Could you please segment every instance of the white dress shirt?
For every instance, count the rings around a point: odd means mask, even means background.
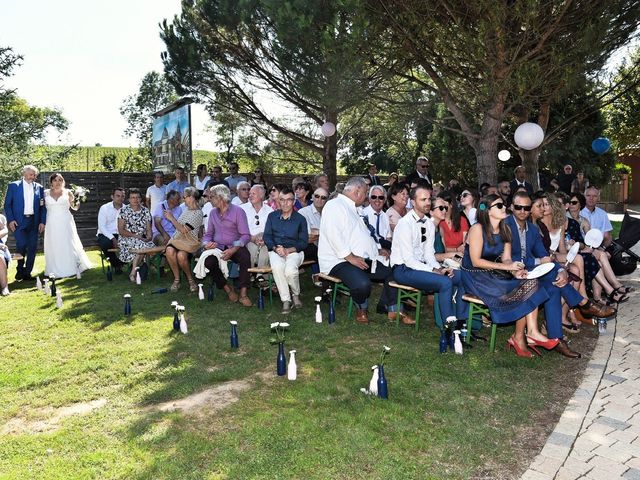
[[[379,246],[371,235],[358,212],[354,201],[340,193],[336,198],[327,202],[322,212],[318,248],[318,256],[320,271],[327,274],[338,264],[344,262],[346,257],[351,254],[361,257],[379,261],[386,265],[389,261],[378,254]]]
[[[203,217],[204,233],[208,232],[207,231],[208,225],[208,216],[209,216],[212,209],[214,208],[211,202],[207,202],[202,206]]]
[[[307,222],[308,232],[310,234],[312,229],[320,230],[321,218],[321,212],[318,211],[313,203],[303,208],[297,212],[304,216]]]
[[[24,208],[23,215],[34,215],[34,209],[33,205],[34,201],[34,187],[33,182],[29,183],[24,180],[22,182],[23,190]]]
[[[156,211],[157,206],[161,203],[166,199],[167,187],[166,185],[162,185],[161,187],[157,187],[155,184],[148,187],[146,191],[146,197],[150,199],[150,205],[147,205],[151,213]]]
[[[380,238],[385,239],[390,239],[392,235],[390,227],[389,219],[385,212],[381,211],[378,215],[370,205],[363,210],[363,212],[368,218],[369,223],[376,231]],[[378,229],[376,229],[378,222],[379,217],[379,225]]]
[[[114,234],[118,234],[118,217],[121,209],[116,209],[113,202],[108,202],[100,207],[98,215],[98,228],[97,235],[102,234],[110,240],[114,238]]]
[[[263,203],[263,204],[260,210],[256,213],[255,207],[249,202],[239,205],[244,211],[246,215],[250,233],[252,237],[256,235],[264,233],[264,230],[268,215],[274,210],[269,206]],[[257,214],[258,218],[255,218]]]
[[[435,235],[435,227],[432,221],[426,215],[421,220],[413,210],[399,220],[394,231],[392,246],[392,250],[390,258],[392,266],[403,264],[412,269],[429,272],[441,267],[440,263],[436,260],[434,247]],[[424,242],[422,239],[424,234]]]

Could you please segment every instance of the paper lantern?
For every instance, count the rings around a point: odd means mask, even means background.
[[[321,129],[322,133],[325,137],[329,137],[333,136],[336,132],[336,127],[333,123],[329,122],[326,122],[322,125]]]
[[[610,149],[611,145],[609,139],[605,137],[600,137],[593,140],[592,145],[592,149],[595,153],[600,155],[606,153]]]
[[[520,125],[516,130],[514,136],[515,143],[523,150],[532,150],[540,146],[544,139],[544,131],[537,123],[527,122]]]
[[[511,155],[509,151],[507,150],[501,150],[498,154],[498,156],[499,160],[504,162],[508,161],[511,157]]]

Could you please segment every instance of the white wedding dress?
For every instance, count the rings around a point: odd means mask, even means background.
[[[69,191],[64,189],[62,194],[57,200],[52,197],[49,190],[45,190],[45,204],[47,211],[44,239],[45,269],[45,276],[55,275],[56,278],[75,276],[79,270],[81,272],[93,267],[85,251],[78,235],[74,219],[70,211]]]

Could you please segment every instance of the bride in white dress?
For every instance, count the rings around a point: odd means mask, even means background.
[[[45,276],[55,275],[56,279],[72,276],[93,266],[86,254],[77,232],[75,222],[69,208],[79,208],[73,205],[74,201],[73,194],[65,188],[65,181],[61,174],[55,172],[49,179],[50,189],[45,191],[45,202],[47,213],[44,238]]]

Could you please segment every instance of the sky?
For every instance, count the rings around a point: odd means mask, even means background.
[[[17,94],[33,105],[60,108],[71,124],[66,133],[60,138],[56,135],[49,135],[49,143],[114,146],[136,146],[135,140],[124,137],[125,122],[118,111],[124,98],[137,92],[141,80],[146,73],[153,70],[162,71],[161,53],[165,47],[159,36],[159,23],[165,18],[171,19],[180,12],[180,0],[111,0],[107,1],[85,0],[0,0],[0,45],[9,46],[24,57],[23,63],[6,82],[8,87],[17,89]],[[201,106],[192,105],[192,132],[194,149],[216,150],[213,134],[204,130],[208,123],[208,116]]]

